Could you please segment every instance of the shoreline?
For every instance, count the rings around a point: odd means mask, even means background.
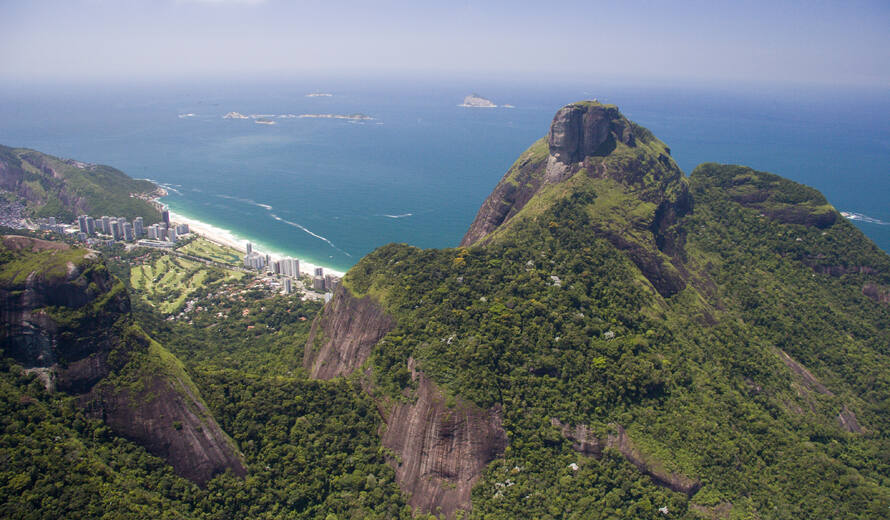
[[[208,240],[217,244],[235,249],[243,254],[246,254],[246,243],[251,242],[254,246],[254,251],[269,255],[274,261],[290,256],[280,252],[264,250],[259,244],[248,238],[241,237],[230,231],[182,214],[169,210],[171,222],[189,225],[190,232],[197,234]],[[300,263],[300,272],[313,277],[316,266],[324,269],[325,274],[330,274],[342,278],[346,273],[324,265],[315,264],[297,256]]]

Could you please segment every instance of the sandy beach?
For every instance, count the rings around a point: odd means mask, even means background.
[[[237,236],[228,230],[223,229],[172,211],[170,211],[170,218],[172,222],[189,225],[190,231],[218,244],[234,248],[242,253],[246,253],[246,242],[253,242],[254,250],[269,255],[276,260],[289,256],[278,252],[264,250],[250,239]],[[342,277],[345,273],[330,268],[326,266],[313,264],[302,258],[297,257],[300,261],[300,272],[313,276],[315,267],[323,267],[325,274]]]

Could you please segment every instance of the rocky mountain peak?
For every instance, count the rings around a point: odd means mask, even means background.
[[[609,145],[613,139],[632,147],[636,143],[630,123],[614,105],[605,105],[595,101],[587,101],[570,104],[560,109],[554,116],[547,138],[551,156],[556,161],[566,164],[581,162],[587,156],[606,155],[611,151]]]

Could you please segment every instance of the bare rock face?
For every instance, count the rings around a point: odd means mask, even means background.
[[[862,289],[862,293],[873,300],[880,303],[890,304],[890,289],[871,283],[866,283]]]
[[[367,359],[373,347],[394,325],[393,320],[385,314],[382,308],[369,297],[357,298],[351,295],[347,289],[341,286],[336,291],[333,297],[313,323],[305,349],[303,363],[311,378],[329,379],[351,373]]]
[[[117,433],[142,445],[150,452],[167,460],[177,474],[202,485],[218,474],[228,470],[241,478],[247,473],[240,453],[234,443],[219,426],[190,382],[174,374],[145,374],[138,378],[136,385],[99,385],[81,400],[90,412],[102,419]]]
[[[151,341],[132,320],[129,297],[123,284],[114,278],[96,255],[83,250],[74,250],[63,244],[21,237],[3,237],[2,247],[18,256],[4,268],[5,278],[0,281],[0,315],[3,327],[0,331],[0,346],[3,352],[40,377],[47,388],[78,396],[79,403],[91,413],[102,419],[117,433],[143,446],[150,452],[167,460],[177,473],[202,485],[215,475],[228,469],[239,475],[245,475],[245,468],[235,444],[221,429],[205,406],[193,384],[173,356]]]
[[[416,510],[435,514],[440,513],[451,519],[458,510],[469,511],[471,504],[471,490],[487,464],[502,454],[507,444],[506,434],[501,424],[501,413],[498,407],[486,410],[460,400],[452,407],[447,406],[445,399],[432,382],[420,372],[412,371],[417,385],[417,400],[412,404],[399,404],[394,406],[386,420],[386,427],[382,441],[384,446],[394,451],[400,457],[394,463],[397,480],[402,490],[409,494],[409,504]]]
[[[418,384],[414,403],[394,403],[391,407],[380,405],[386,426],[382,436],[382,444],[398,455],[398,461],[391,461],[395,467],[397,480],[402,490],[410,496],[409,504],[418,511],[444,514],[450,518],[459,510],[470,510],[470,492],[485,466],[502,453],[507,443],[506,435],[501,425],[501,416],[499,408],[485,410],[459,399],[450,408],[437,386],[409,362],[412,378]],[[357,298],[342,286],[314,322],[305,348],[304,366],[312,378],[327,379],[350,374],[367,360],[375,344],[394,327],[394,322],[371,297]]]
[[[548,136],[548,142],[551,156],[558,162],[565,164],[577,163],[589,156],[608,154],[611,150],[608,149],[610,139],[616,139],[630,146],[635,142],[629,122],[622,116],[616,107],[589,103],[575,103],[562,108],[555,114]]]
[[[682,475],[665,470],[659,462],[653,458],[645,455],[638,450],[622,426],[615,424],[611,425],[614,431],[603,438],[598,437],[585,425],[581,424],[573,427],[553,418],[550,423],[561,430],[563,436],[573,442],[573,449],[585,455],[601,458],[604,449],[610,448],[618,451],[644,474],[648,476],[658,485],[666,487],[676,492],[681,492],[691,497],[701,489],[702,485],[699,481]]]

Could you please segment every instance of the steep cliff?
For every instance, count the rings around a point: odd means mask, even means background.
[[[350,374],[368,358],[372,348],[392,327],[394,322],[370,296],[360,298],[354,297],[345,287],[339,287],[321,315],[313,323],[304,353],[303,364],[311,378],[329,379]]]
[[[27,370],[38,374],[47,388],[77,396],[80,404],[102,419],[118,433],[143,445],[151,452],[166,459],[180,475],[200,483],[227,469],[243,476],[245,470],[236,446],[219,427],[203,403],[197,390],[177,360],[158,344],[154,342],[133,322],[128,295],[122,283],[112,277],[99,257],[94,253],[62,244],[15,236],[4,236],[0,253],[0,313],[3,325],[0,341],[5,355],[13,358]]]
[[[409,502],[417,511],[441,512],[451,519],[457,510],[468,510],[470,506],[470,491],[486,465],[501,453],[506,445],[506,438],[497,408],[486,410],[465,401],[449,406],[442,394],[428,378],[409,360],[408,367],[417,390],[410,393],[411,404],[396,400],[382,406],[385,425],[381,443],[398,456],[392,462],[396,470],[396,477],[401,489],[409,495]],[[305,349],[304,366],[312,378],[326,379],[349,375],[367,360],[375,346],[394,327],[395,322],[371,296],[355,297],[347,287],[340,287],[313,324]]]
[[[469,510],[471,490],[487,464],[503,454],[508,441],[503,429],[499,406],[486,410],[464,400],[458,400],[450,405],[431,380],[412,366],[412,379],[417,385],[414,403],[396,403],[386,415],[386,424],[382,439],[383,446],[394,451],[399,456],[395,464],[396,476],[401,488],[409,495],[409,504],[419,511],[440,512],[451,519],[456,510]]]
[[[615,424],[609,425],[611,432],[601,437],[592,432],[586,425],[580,424],[573,427],[552,417],[551,424],[560,429],[563,436],[572,442],[572,448],[584,455],[601,458],[605,449],[615,449],[643,473],[652,478],[654,482],[677,492],[681,492],[692,497],[701,487],[701,483],[684,475],[669,472],[662,467],[661,463],[653,458],[642,453],[635,445],[622,426]]]

